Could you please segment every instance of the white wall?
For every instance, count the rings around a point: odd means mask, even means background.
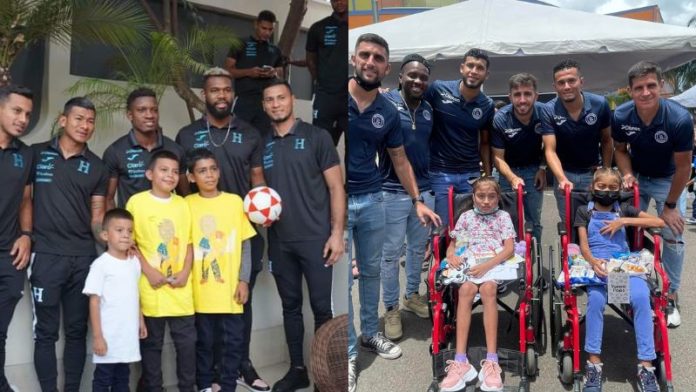
[[[259,276],[254,293],[253,308],[255,309],[251,356],[257,368],[284,361],[288,358],[282,325],[282,311],[275,284],[265,265]],[[6,349],[7,353],[5,371],[10,383],[16,385],[22,392],[39,390],[33,366],[33,349],[31,304],[27,284],[24,296],[18,305],[9,329]],[[45,78],[42,112],[34,114],[41,117],[34,131],[22,139],[28,144],[44,141],[50,137],[51,124],[68,98],[64,91],[79,79],[69,74],[70,54],[68,48],[53,43],[48,45],[45,68],[48,72]],[[264,8],[274,12],[279,19],[278,32],[282,30],[288,10],[289,1],[265,0],[248,1],[242,0],[208,0],[195,3],[254,17]],[[169,88],[160,101],[160,122],[166,135],[173,138],[178,130],[189,122],[184,102]],[[89,145],[91,150],[100,155],[111,142],[126,132],[130,127],[124,116],[116,119],[111,129],[97,129]],[[347,313],[347,262],[344,260],[334,268],[334,304],[335,314]],[[308,28],[313,23],[331,13],[331,7],[327,2],[308,0],[308,9],[303,22],[303,28]],[[171,385],[175,384],[173,349],[169,343],[164,350],[165,384]],[[305,357],[309,364],[309,345],[311,341],[313,321],[305,287],[305,302],[304,311],[306,328]],[[311,101],[297,101],[295,114],[309,122],[311,118]],[[88,355],[82,390],[89,390],[92,372],[91,359]],[[62,357],[62,340],[57,346],[58,358]],[[307,71],[295,68],[294,72]],[[91,343],[88,347],[88,354],[91,348]]]

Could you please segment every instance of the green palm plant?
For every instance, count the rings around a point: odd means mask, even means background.
[[[678,94],[686,90],[696,84],[696,60],[693,60],[687,63],[666,72],[664,75],[665,80],[671,84],[674,88],[674,95]],[[687,27],[696,28],[696,15],[687,22]]]
[[[53,39],[61,44],[78,43],[101,43],[116,47],[126,47],[138,44],[146,39],[150,24],[148,18],[135,3],[125,0],[0,0],[0,86],[9,84],[12,80],[10,68],[19,53],[27,47],[41,40]]]

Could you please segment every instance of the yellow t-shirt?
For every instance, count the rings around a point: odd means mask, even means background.
[[[239,278],[241,259],[241,246],[243,241],[252,237],[256,234],[243,210],[243,201],[238,195],[222,192],[217,197],[205,198],[196,193],[186,197],[191,214],[192,229],[191,229],[194,258],[192,270],[194,305],[197,313],[243,313],[243,305],[238,304],[234,298]]]
[[[141,252],[150,265],[167,277],[183,269],[187,246],[191,242],[191,218],[188,206],[182,197],[175,195],[166,200],[155,197],[148,190],[131,196],[125,208],[134,215],[134,234],[136,243]],[[144,315],[151,317],[186,316],[194,314],[193,299],[190,275],[186,286],[177,289],[167,285],[154,290],[143,273],[139,283],[141,307]]]

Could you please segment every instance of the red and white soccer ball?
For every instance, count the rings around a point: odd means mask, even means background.
[[[274,189],[266,186],[261,186],[251,189],[244,199],[244,210],[251,222],[263,225],[269,224],[279,219],[282,209],[282,202],[280,197]]]

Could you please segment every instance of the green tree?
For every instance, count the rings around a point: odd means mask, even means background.
[[[137,5],[130,1],[120,0],[0,0],[0,86],[9,84],[12,80],[10,68],[19,53],[30,45],[42,40],[52,39],[62,44],[74,43],[102,43],[117,47],[129,47],[145,39],[149,25],[147,17]]]
[[[694,85],[696,85],[696,60],[692,60],[692,61],[675,68],[665,73],[664,78],[668,82],[674,87],[674,93],[678,94],[684,91]],[[696,28],[696,15],[687,22],[687,27]]]

